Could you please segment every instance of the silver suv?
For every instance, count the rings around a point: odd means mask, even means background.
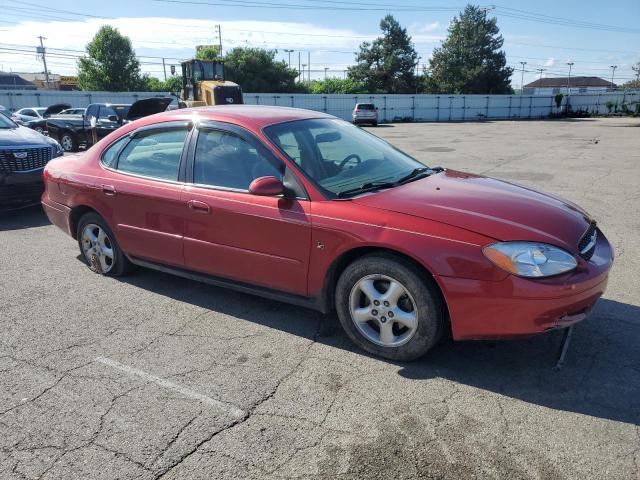
[[[370,124],[377,127],[378,121],[377,115],[378,109],[374,104],[370,103],[357,103],[352,113],[352,122],[355,124],[360,124],[365,123]]]

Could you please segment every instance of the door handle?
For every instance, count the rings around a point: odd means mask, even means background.
[[[195,212],[198,213],[208,214],[210,212],[210,208],[209,205],[204,202],[203,202],[196,200],[191,200],[187,202],[188,207]]]
[[[116,190],[114,186],[110,185],[101,185],[102,192],[106,195],[110,196],[114,196],[116,194]]]

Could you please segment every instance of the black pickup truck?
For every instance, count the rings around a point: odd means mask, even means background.
[[[80,146],[89,147],[93,144],[92,120],[95,125],[96,138],[100,140],[124,124],[143,117],[164,111],[172,101],[172,97],[160,97],[140,100],[132,104],[121,104],[95,103],[88,106],[84,115],[53,115],[44,120],[44,129],[49,136],[59,141],[65,151],[70,152],[77,151]]]

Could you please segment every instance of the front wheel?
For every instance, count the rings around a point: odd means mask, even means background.
[[[410,262],[403,259],[385,255],[367,255],[350,264],[342,274],[338,282],[336,292],[336,307],[340,321],[347,334],[356,345],[369,352],[388,359],[405,361],[414,360],[422,356],[437,343],[441,336],[446,315],[440,293],[434,282],[422,271]]]
[[[77,231],[77,238],[82,255],[89,268],[96,273],[109,276],[123,276],[129,273],[132,269],[132,264],[119,247],[112,232],[101,217],[95,213],[87,213],[79,220]]]

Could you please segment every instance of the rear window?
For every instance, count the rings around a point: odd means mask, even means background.
[[[355,108],[362,110],[375,110],[375,108],[374,104],[359,104],[355,106],[357,107]]]

